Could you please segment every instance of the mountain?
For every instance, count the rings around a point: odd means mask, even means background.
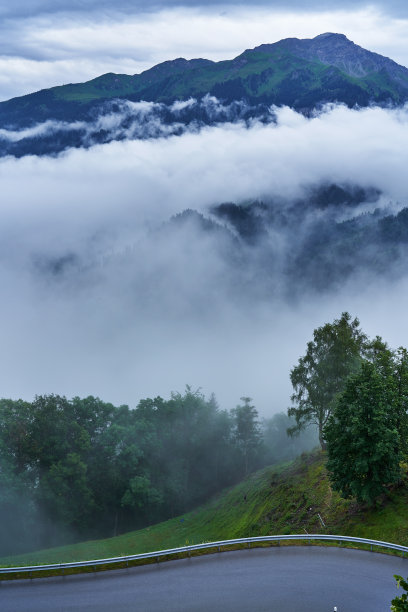
[[[0,103],[0,154],[55,153],[69,146],[85,146],[114,139],[153,137],[167,133],[177,133],[187,125],[211,124],[224,121],[245,120],[256,117],[266,121],[273,120],[270,110],[271,105],[288,105],[306,114],[325,103],[340,102],[349,106],[386,105],[399,105],[408,101],[408,69],[383,56],[368,51],[355,44],[342,34],[326,33],[311,39],[288,38],[273,44],[265,44],[245,51],[235,59],[216,62],[203,59],[188,60],[181,58],[165,62],[134,76],[109,73],[84,83],[65,85],[44,90]],[[160,124],[174,126],[170,129],[152,129],[146,118],[153,113]],[[108,115],[117,117],[126,114],[124,125],[117,120],[114,133],[112,121],[100,120]],[[40,129],[33,131],[32,127],[47,123]],[[65,122],[64,127],[54,122]],[[142,101],[150,104],[141,106]]]

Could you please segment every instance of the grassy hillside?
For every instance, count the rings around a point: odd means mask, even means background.
[[[408,545],[408,488],[406,484],[394,490],[375,510],[365,511],[354,502],[342,500],[329,486],[325,466],[324,456],[320,453],[313,453],[288,464],[266,468],[252,475],[240,484],[228,490],[202,507],[182,516],[147,528],[110,539],[88,542],[12,557],[0,559],[0,565],[28,565],[64,562],[111,557],[163,549],[208,541],[271,534],[310,533],[327,533],[366,537]],[[318,512],[323,518],[326,528],[319,523]]]

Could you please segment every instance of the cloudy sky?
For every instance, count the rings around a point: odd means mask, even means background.
[[[84,81],[109,71],[134,74],[164,60],[182,56],[187,58],[204,57],[215,60],[232,58],[247,48],[288,37],[312,37],[326,31],[342,32],[357,44],[387,56],[404,65],[408,65],[408,46],[406,40],[408,21],[408,3],[404,0],[344,0],[340,2],[332,0],[260,0],[244,5],[233,1],[165,0],[150,2],[143,0],[70,0],[0,0],[0,100],[59,84]]]

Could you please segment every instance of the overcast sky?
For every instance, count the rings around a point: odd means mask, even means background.
[[[227,0],[221,4],[215,1],[185,0],[181,2],[166,0],[149,2],[140,0],[60,0],[0,0],[0,100],[55,85],[86,80],[110,71],[134,74],[164,60],[182,56],[187,58],[204,57],[215,60],[232,58],[247,48],[289,37],[311,37],[326,31],[342,32],[357,44],[387,56],[404,65],[408,65],[408,46],[405,41],[408,24],[408,3],[404,0],[373,1],[345,0],[338,2],[330,0],[259,0],[246,5]]]

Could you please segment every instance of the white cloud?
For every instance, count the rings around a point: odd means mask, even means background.
[[[51,135],[58,131],[69,131],[84,130],[87,125],[83,122],[59,122],[52,120],[48,120],[32,127],[19,130],[4,129],[0,127],[0,140],[2,139],[13,142],[17,142],[26,138],[39,138]]]
[[[172,112],[177,113],[188,108],[190,108],[196,104],[197,100],[194,98],[189,98],[188,100],[182,101],[176,101],[172,104],[170,108]]]
[[[188,207],[204,211],[213,203],[251,198],[268,194],[293,197],[302,193],[305,185],[328,181],[349,182],[381,188],[386,197],[407,205],[408,110],[367,109],[360,112],[338,107],[309,121],[287,109],[278,110],[278,126],[226,125],[163,140],[117,142],[84,150],[73,150],[57,158],[2,159],[0,165],[2,204],[0,211],[0,280],[3,296],[0,308],[2,395],[31,397],[36,393],[97,394],[107,401],[136,403],[141,397],[183,389],[185,383],[203,387],[206,394],[214,390],[225,408],[233,406],[242,394],[250,394],[264,413],[286,408],[290,391],[288,374],[310,338],[313,328],[349,309],[353,315],[359,315],[368,334],[382,333],[395,344],[408,344],[406,325],[406,279],[396,286],[379,279],[345,287],[325,297],[305,297],[301,304],[287,304],[267,293],[261,298],[253,278],[239,279],[239,266],[232,270],[220,254],[218,243],[191,225],[167,235],[159,230],[169,216]],[[52,266],[67,257],[67,273],[55,276]]]

